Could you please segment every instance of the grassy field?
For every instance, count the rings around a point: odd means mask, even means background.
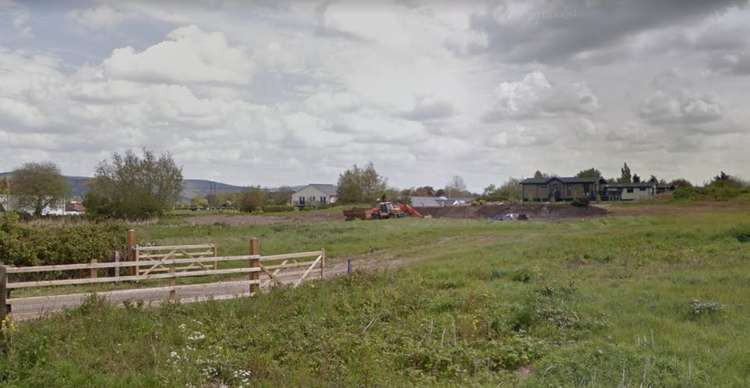
[[[323,282],[312,282],[298,289],[278,289],[255,298],[146,309],[135,306],[116,308],[92,301],[81,308],[43,320],[3,325],[0,381],[7,386],[405,386],[414,385],[461,386],[749,386],[750,310],[750,206],[695,212],[682,205],[677,212],[550,222],[496,222],[473,220],[410,219],[346,223],[342,221],[238,226],[217,225],[187,226],[178,217],[138,229],[143,240],[162,243],[217,242],[221,254],[244,254],[251,236],[261,237],[264,254],[326,248],[334,260],[350,256],[403,263],[402,269],[367,273]]]

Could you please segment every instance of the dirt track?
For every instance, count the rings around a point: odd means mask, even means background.
[[[299,214],[291,215],[208,215],[188,217],[186,220],[187,224],[196,225],[224,224],[233,225],[265,225],[285,223],[293,223],[298,222],[303,223],[333,221],[343,219],[341,213],[321,212],[299,212]]]
[[[479,219],[483,218],[500,219],[509,214],[524,214],[530,219],[549,219],[572,218],[581,218],[607,215],[607,210],[596,206],[580,207],[576,207],[566,204],[486,204],[488,205],[476,206],[436,207],[428,207],[416,208],[422,215],[429,215],[436,218],[460,218]]]

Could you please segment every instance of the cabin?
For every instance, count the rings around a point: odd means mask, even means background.
[[[522,197],[523,201],[570,201],[575,199],[586,198],[592,200],[596,199],[601,187],[601,183],[599,178],[577,177],[547,177],[545,178],[529,178],[521,181],[522,193]]]

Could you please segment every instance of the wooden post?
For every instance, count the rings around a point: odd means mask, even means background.
[[[10,311],[10,307],[7,303],[7,273],[5,265],[0,264],[0,321],[4,320]]]
[[[137,239],[136,233],[134,229],[130,229],[127,233],[127,249],[128,251],[126,261],[137,261],[136,253]],[[133,268],[133,275],[139,275],[139,270],[137,266]]]
[[[254,237],[250,239],[250,255],[260,255],[260,241]],[[249,260],[249,267],[260,268],[260,258],[253,258]],[[249,273],[249,280],[254,281],[259,281],[260,277],[260,271]],[[249,287],[249,293],[253,294],[259,291],[259,284],[251,284]]]
[[[115,277],[118,278],[119,278],[120,274],[120,269],[119,265],[120,261],[120,252],[116,250],[114,252],[114,261],[117,265],[114,269]]]
[[[213,247],[213,255],[214,257],[218,257],[218,249],[216,243],[212,243]],[[218,261],[215,260],[214,263],[214,269],[218,269]]]
[[[321,257],[320,272],[320,276],[321,280],[323,279],[324,275],[324,270],[326,259],[326,255],[325,248],[322,248],[321,251]]]
[[[170,278],[170,286],[172,287],[170,291],[169,292],[169,302],[171,303],[175,303],[176,301],[176,289],[174,288],[176,284],[176,278],[174,277],[175,271],[175,265],[176,264],[172,263],[169,268],[169,272],[174,276]]]
[[[95,259],[91,259],[90,263],[91,265],[90,272],[90,276],[92,279],[97,278],[97,270],[95,267],[98,261]]]

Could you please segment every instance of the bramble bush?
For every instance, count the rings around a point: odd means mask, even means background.
[[[86,263],[93,259],[101,261],[110,257],[114,250],[119,250],[124,248],[126,241],[126,229],[124,225],[113,223],[87,224],[76,224],[61,226],[46,226],[36,225],[32,226],[21,223],[15,213],[5,213],[0,220],[0,262],[6,265],[23,266]]]

